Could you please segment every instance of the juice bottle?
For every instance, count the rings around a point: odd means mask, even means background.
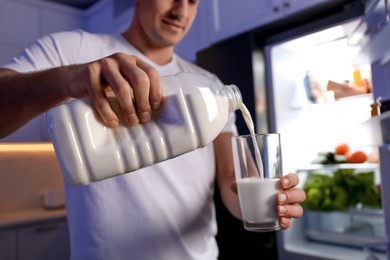
[[[162,77],[164,98],[162,107],[157,111],[153,112],[151,121],[147,123],[131,126],[124,124],[124,120],[120,119],[120,125],[115,128],[106,127],[95,112],[88,97],[75,100],[60,105],[48,111],[46,117],[49,132],[65,181],[72,185],[83,185],[129,172],[169,159],[207,145],[215,139],[226,124],[228,113],[239,109],[242,104],[242,99],[239,89],[234,85],[228,85],[224,86],[204,76],[191,73],[179,73],[175,75]],[[118,110],[114,99],[111,104],[114,110]]]

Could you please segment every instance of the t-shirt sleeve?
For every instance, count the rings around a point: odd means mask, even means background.
[[[2,67],[7,68],[23,73],[48,69],[55,67],[63,66],[77,63],[79,61],[82,41],[86,34],[79,30],[75,30],[73,31],[57,32],[42,37],[34,41],[29,47],[25,48],[21,54],[14,58],[7,64]]]
[[[3,68],[11,69],[22,73],[34,71],[42,70],[62,65],[53,39],[51,35],[47,35],[34,41],[30,46],[24,49],[22,53],[18,56],[13,58],[9,63],[3,66]]]

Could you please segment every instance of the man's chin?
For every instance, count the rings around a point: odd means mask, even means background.
[[[179,43],[182,39],[181,36],[178,40],[178,38],[165,38],[164,41],[161,42],[161,46],[164,47],[172,47]]]

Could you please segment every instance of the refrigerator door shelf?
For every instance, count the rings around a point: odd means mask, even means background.
[[[386,4],[386,1],[381,0],[373,0],[367,2],[365,13],[359,25],[354,31],[349,38],[349,43],[352,45],[357,45],[361,47],[361,51],[357,56],[355,62],[359,64],[370,64],[376,62],[384,64],[390,61],[390,48],[387,42],[390,36],[390,15],[389,8]]]
[[[367,141],[367,145],[378,146],[385,146],[390,148],[390,111],[375,116],[361,123],[356,129],[358,134],[369,139]]]
[[[390,36],[390,24],[385,25],[380,31],[371,37],[370,41],[362,47],[361,52],[357,56],[355,62],[359,64],[370,64],[375,62],[379,62],[383,65],[390,61],[390,50],[389,45],[386,43]]]
[[[328,212],[314,211],[306,210],[303,218],[304,224],[305,235],[308,240],[333,244],[362,248],[367,244],[383,242],[386,237],[384,233],[385,228],[384,223],[383,213],[381,210],[373,211],[362,209],[360,210],[353,210],[345,212],[337,212],[339,211]]]

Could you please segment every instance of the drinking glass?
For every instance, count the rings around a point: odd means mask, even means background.
[[[233,156],[234,162],[235,176],[237,184],[240,207],[244,228],[249,231],[262,232],[274,231],[280,229],[278,218],[276,212],[276,195],[281,189],[280,180],[282,176],[282,158],[280,140],[280,135],[275,132],[270,134],[261,134],[236,136],[232,138]]]

